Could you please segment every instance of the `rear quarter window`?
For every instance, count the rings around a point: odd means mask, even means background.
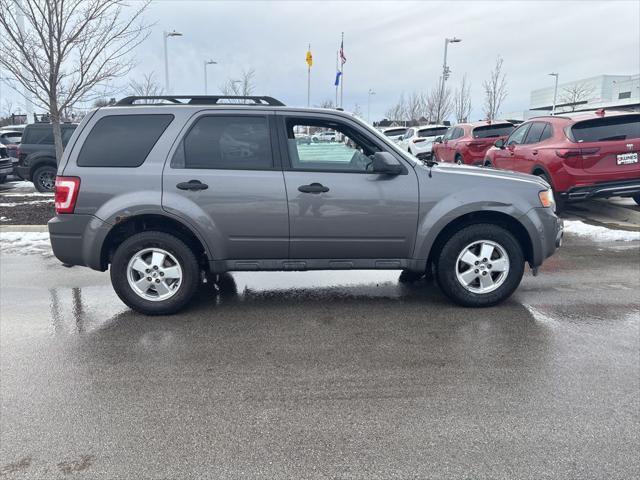
[[[143,164],[151,150],[175,116],[168,114],[144,114],[142,115],[113,115],[104,117],[98,120],[87,137],[82,147],[78,158],[77,165],[83,167],[126,167],[131,168],[138,167]]]
[[[640,115],[625,115],[615,117],[591,119],[577,123],[570,128],[569,137],[577,143],[622,140],[640,138]]]

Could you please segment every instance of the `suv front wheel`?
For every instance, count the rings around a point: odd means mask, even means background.
[[[484,307],[494,305],[508,298],[518,286],[524,273],[524,257],[520,243],[505,229],[495,224],[476,224],[465,227],[450,237],[443,247],[437,262],[437,277],[440,287],[447,296],[460,305],[468,307]]]
[[[113,256],[110,272],[113,287],[120,299],[132,309],[145,314],[152,315],[172,314],[186,306],[198,288],[200,277],[198,263],[192,250],[181,240],[171,235],[155,231],[149,231],[134,235],[119,245]]]

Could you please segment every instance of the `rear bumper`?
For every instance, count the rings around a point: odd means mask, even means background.
[[[561,194],[561,197],[567,200],[572,201],[585,200],[591,198],[605,198],[615,196],[630,196],[640,193],[640,178],[631,180],[609,182],[605,182],[586,186],[574,187]]]
[[[110,225],[92,215],[68,214],[70,215],[57,215],[48,222],[48,227],[53,253],[61,262],[67,265],[80,265],[89,267],[96,270],[105,270],[101,263],[101,249],[104,238],[108,232]]]

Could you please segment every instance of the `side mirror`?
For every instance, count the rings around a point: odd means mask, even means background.
[[[393,155],[388,152],[377,152],[373,155],[372,164],[372,172],[374,173],[392,175],[398,175],[403,173],[404,169],[401,163]]]
[[[494,146],[498,148],[503,149],[505,148],[505,143],[504,139],[498,139],[494,144]]]
[[[438,136],[434,139],[434,143],[442,143],[443,138],[442,136]]]

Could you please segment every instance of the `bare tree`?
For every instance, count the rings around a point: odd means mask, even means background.
[[[456,91],[454,98],[454,111],[457,123],[468,122],[471,110],[471,104],[470,85],[467,80],[467,75],[465,74],[462,79],[459,87]]]
[[[453,102],[451,89],[445,85],[444,88],[438,86],[427,93],[425,103],[425,116],[431,124],[431,122],[441,123],[446,120],[451,116],[453,109]]]
[[[318,106],[320,108],[324,108],[333,109],[334,107],[334,102],[330,99],[325,99],[325,100],[321,102]]]
[[[580,83],[574,83],[573,85],[564,88],[560,97],[560,104],[570,107],[571,111],[575,111],[576,106],[587,101],[593,93],[594,87],[585,82]]]
[[[133,95],[140,96],[159,96],[163,94],[163,89],[156,80],[154,71],[147,74],[144,74],[141,82],[134,80],[130,81],[129,85],[129,89]]]
[[[398,102],[390,108],[387,111],[385,115],[388,120],[395,121],[402,121],[406,120],[407,116],[407,108],[406,103],[404,97],[404,93],[402,93],[399,98]]]
[[[223,95],[236,96],[251,96],[255,90],[255,70],[251,68],[248,70],[243,70],[240,78],[229,78],[224,84],[220,86]]]
[[[6,118],[10,117],[13,112],[13,108],[14,108],[13,102],[9,99],[5,99],[1,106],[0,107],[0,118]]]
[[[483,82],[483,86],[485,91],[485,99],[484,112],[487,120],[494,120],[497,116],[501,106],[507,95],[507,89],[506,74],[502,72],[503,64],[503,58],[498,55],[494,68],[491,73],[489,79]]]
[[[142,16],[149,4],[148,0],[144,1],[132,11],[124,11],[128,4],[125,0],[44,0],[0,0],[0,65],[34,98],[37,103],[48,111],[53,127],[56,155],[59,161],[63,150],[60,124],[62,113],[79,101],[90,101],[96,88],[114,78],[127,74],[133,66],[129,58],[130,53],[148,36],[149,28],[142,21]]]
[[[406,114],[407,120],[412,121],[418,121],[423,114],[424,110],[424,105],[423,96],[418,92],[413,92],[408,98],[406,102]]]

